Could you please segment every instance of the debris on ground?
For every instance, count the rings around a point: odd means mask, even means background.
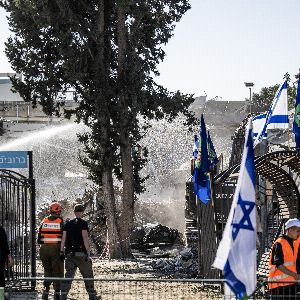
[[[184,248],[177,257],[167,259],[161,258],[157,260],[152,262],[152,266],[154,270],[157,270],[161,272],[174,278],[196,278],[198,273],[198,250],[195,248]]]

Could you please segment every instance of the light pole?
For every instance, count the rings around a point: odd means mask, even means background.
[[[252,89],[254,85],[254,83],[250,82],[244,82],[245,86],[249,88],[250,94],[249,100],[250,112],[251,113],[252,98]]]

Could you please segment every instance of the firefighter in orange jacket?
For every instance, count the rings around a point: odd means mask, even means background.
[[[60,204],[55,202],[49,206],[50,215],[44,218],[39,228],[38,243],[41,244],[40,251],[40,256],[44,270],[44,277],[59,277],[63,278],[64,274],[64,267],[63,262],[60,257],[60,245],[62,236],[63,228],[63,220],[61,217],[62,208]],[[60,298],[61,283],[57,281],[53,281],[53,287],[55,292],[54,297],[55,300],[59,300]],[[42,297],[43,300],[48,300],[50,286],[52,282],[45,280],[44,283],[44,289]]]
[[[272,299],[286,299],[283,297],[292,297],[292,299],[300,299],[300,298],[296,297],[297,289],[297,285],[295,281],[300,280],[300,276],[297,271],[297,263],[299,247],[300,227],[300,221],[297,219],[289,219],[285,224],[286,233],[277,239],[273,245],[271,250],[269,262],[269,283],[270,295],[272,295]]]

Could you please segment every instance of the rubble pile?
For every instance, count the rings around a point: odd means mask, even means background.
[[[167,257],[176,255],[178,251],[175,249],[181,249],[184,245],[183,236],[179,231],[160,224],[148,224],[141,227],[136,227],[133,231],[131,238],[131,245],[135,256],[144,256],[148,255],[150,257]],[[59,201],[63,208],[62,218],[66,221],[74,217],[73,210],[74,205],[78,203],[83,204],[86,208],[84,217],[88,222],[90,226],[91,248],[92,255],[100,255],[102,258],[108,254],[106,219],[104,209],[101,201],[96,201],[96,196],[94,190],[85,191],[83,198],[77,198],[74,202],[64,199]],[[37,226],[39,226],[43,218],[49,213],[48,209],[50,202],[48,201],[39,204],[37,212]]]
[[[154,270],[158,270],[163,273],[172,277],[179,278],[193,278],[197,277],[198,271],[198,253],[196,248],[184,248],[179,254],[179,255],[173,258],[165,259],[161,258],[155,261],[153,261],[152,266]]]
[[[177,248],[183,247],[184,242],[182,236],[177,229],[173,229],[163,225],[159,224],[148,224],[142,227],[138,227],[134,229],[131,238],[131,248],[143,252],[146,254],[160,254],[161,250],[163,251],[170,250]]]

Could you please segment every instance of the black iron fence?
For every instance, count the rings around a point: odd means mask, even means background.
[[[103,300],[167,300],[174,299],[187,300],[224,299],[224,280],[187,280],[183,279],[179,280],[163,279],[135,279],[101,278],[96,278],[94,279],[84,279],[88,281],[94,281],[94,285],[98,296]],[[11,288],[8,292],[7,295],[9,299],[36,299],[42,299],[43,282],[44,278],[22,278],[21,281],[32,281],[36,282],[36,292],[21,292],[23,293],[14,292]],[[85,289],[84,280],[81,278],[75,278],[73,281],[72,287],[68,295],[68,299],[88,299],[88,295]],[[249,299],[264,299],[260,296],[255,296],[263,293],[262,292],[258,292]],[[70,279],[48,278],[46,279],[52,281],[56,280],[65,281]],[[52,299],[53,294],[50,290],[50,299]]]
[[[25,277],[35,276],[35,224],[34,220],[35,216],[35,205],[32,197],[34,190],[31,180],[15,172],[6,170],[0,170],[0,223],[5,230],[8,238],[9,246],[14,263],[7,271],[6,276],[8,280],[8,284],[11,282],[18,282],[18,288],[32,288],[32,282],[22,282],[18,279]]]

